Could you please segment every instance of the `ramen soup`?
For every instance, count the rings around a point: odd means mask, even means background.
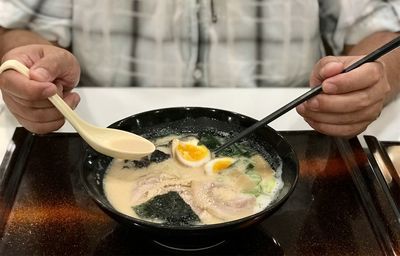
[[[179,226],[213,224],[236,220],[256,213],[266,208],[276,197],[283,185],[281,177],[281,166],[273,170],[263,155],[245,143],[237,143],[213,157],[212,150],[223,142],[224,138],[219,136],[186,134],[184,135],[171,135],[154,139],[153,142],[156,146],[156,151],[150,156],[138,161],[133,161],[114,159],[107,170],[103,182],[105,194],[108,200],[115,209],[123,214],[153,222]]]

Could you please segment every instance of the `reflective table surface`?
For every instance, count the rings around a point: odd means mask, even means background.
[[[374,160],[369,159],[373,154],[364,150],[358,139],[344,140],[322,135],[313,131],[285,131],[280,132],[294,148],[300,163],[300,178],[295,190],[288,200],[280,209],[257,226],[233,235],[212,248],[190,252],[191,254],[208,255],[394,255],[400,252],[400,218],[394,203],[394,195],[399,199],[399,194],[392,193],[381,179],[379,167],[375,167]],[[8,156],[3,162],[0,173],[3,177],[0,186],[0,255],[167,255],[179,253],[188,254],[189,252],[176,251],[159,245],[140,231],[122,226],[106,215],[92,200],[84,190],[78,174],[82,159],[84,142],[76,133],[59,132],[41,136],[33,135],[22,128],[16,128],[13,138],[13,147],[9,147]]]

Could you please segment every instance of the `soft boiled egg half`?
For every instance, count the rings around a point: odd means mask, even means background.
[[[210,161],[206,164],[205,164],[204,168],[207,175],[213,175],[218,174],[232,166],[232,164],[234,164],[236,160],[236,159],[229,157],[219,157],[221,158],[216,158]]]
[[[207,147],[203,145],[198,145],[198,139],[193,139],[186,141],[182,141],[178,139],[173,139],[172,144],[172,154],[174,158],[184,165],[190,167],[197,167],[201,166],[210,161],[211,157],[211,153]]]

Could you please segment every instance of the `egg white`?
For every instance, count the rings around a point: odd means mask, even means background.
[[[206,164],[205,164],[204,168],[207,175],[215,175],[220,173],[227,169],[229,169],[236,161],[236,159],[229,157],[219,157],[221,158],[216,158],[210,161]],[[215,166],[223,161],[224,162],[230,163],[229,164],[226,168],[218,170],[215,170]]]
[[[195,147],[199,147],[199,150],[201,150],[200,147],[203,147],[198,145],[198,140],[185,141],[181,141],[178,139],[174,139],[172,142],[171,146],[172,150],[172,156],[182,164],[189,167],[197,167],[201,166],[210,161],[211,157],[211,153],[207,148],[207,151],[204,157],[200,159],[195,161],[186,159],[183,155],[178,149],[179,144],[180,145],[191,145]]]

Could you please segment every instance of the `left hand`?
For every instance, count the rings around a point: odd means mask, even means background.
[[[311,127],[320,132],[328,135],[346,137],[351,137],[359,134],[365,130],[369,124],[378,118],[383,108],[387,96],[390,91],[390,86],[386,75],[384,63],[378,61],[367,63],[349,72],[340,74],[343,69],[364,56],[342,56],[340,57],[328,56],[321,59],[315,66],[310,78],[310,85],[315,86],[322,84],[323,88],[323,92],[297,107],[297,111]]]

